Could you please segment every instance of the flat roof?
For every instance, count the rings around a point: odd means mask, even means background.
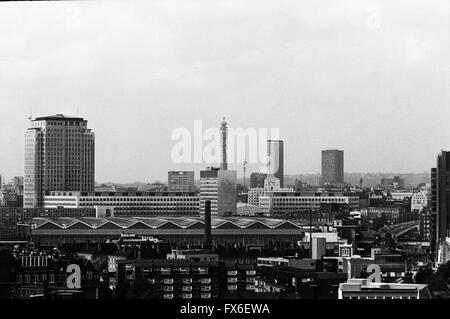
[[[49,120],[55,120],[72,121],[84,121],[84,119],[80,117],[76,117],[68,116],[61,114],[58,114],[54,115],[38,117],[35,118],[34,121]]]

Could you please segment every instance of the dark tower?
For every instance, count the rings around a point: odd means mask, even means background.
[[[205,217],[204,222],[205,226],[204,241],[205,249],[211,249],[212,245],[211,244],[211,201],[207,200],[206,202],[205,200]]]

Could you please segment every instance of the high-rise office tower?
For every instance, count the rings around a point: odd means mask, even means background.
[[[168,171],[168,192],[194,192],[195,190],[194,175],[194,171]]]
[[[236,215],[237,211],[237,187],[236,183],[237,177],[237,172],[233,170],[221,170],[217,168],[210,168],[209,170],[201,171],[200,174],[200,213],[205,214],[205,201],[211,201],[211,214],[217,216],[225,216]]]
[[[87,126],[87,121],[82,118],[65,116],[61,114],[52,116],[38,117],[31,121],[31,127],[25,132],[25,163],[24,186],[24,207],[42,207],[44,194],[48,191],[69,191],[92,192],[95,186],[95,134]]]
[[[435,216],[436,231],[435,238],[437,245],[446,239],[446,237],[450,237],[450,151],[443,151],[438,155],[436,168],[432,170],[431,187],[431,191],[432,209]]]
[[[321,178],[321,185],[326,186],[324,185],[338,186],[344,184],[344,152],[341,150],[323,150],[322,153]]]
[[[274,176],[280,180],[280,187],[283,188],[284,186],[284,144],[282,140],[268,140],[267,146],[268,162],[268,176]]]

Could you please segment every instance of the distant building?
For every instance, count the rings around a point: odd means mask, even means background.
[[[280,180],[280,187],[284,188],[284,144],[282,140],[267,140],[268,160],[268,176],[272,175]]]
[[[3,188],[0,188],[0,206],[5,207],[23,207],[23,195],[20,195],[16,192],[12,190]]]
[[[168,192],[194,192],[195,190],[194,175],[194,171],[168,171]]]
[[[47,208],[56,208],[60,207],[69,208],[93,208],[97,209],[99,215],[110,217],[114,216],[118,217],[125,216],[130,217],[137,216],[146,217],[163,216],[197,216],[199,212],[200,199],[197,193],[191,192],[113,192],[109,193],[97,192],[88,193],[84,192],[72,192],[55,191],[51,192],[47,192],[44,198],[44,206]]]
[[[409,198],[410,200],[413,197],[414,193],[412,192],[391,192],[390,194],[392,199],[396,201],[403,201]]]
[[[381,181],[381,186],[388,189],[404,189],[405,187],[405,180],[400,178],[399,176],[395,176],[392,178],[382,178]]]
[[[344,151],[340,150],[322,150],[322,165],[321,186],[339,186],[344,184]]]
[[[209,170],[201,171],[200,174],[200,213],[203,214],[204,212],[205,201],[210,200],[211,202],[211,211],[212,215],[221,216],[227,216],[236,215],[237,209],[237,182],[236,184],[237,176],[236,171],[230,170],[220,170],[216,168],[210,168]]]
[[[263,188],[264,186],[264,182],[267,177],[267,174],[257,173],[252,173],[250,176],[250,188]]]
[[[251,188],[248,193],[248,203],[252,205],[259,206],[259,199],[261,196],[265,196],[270,192],[278,191],[281,192],[294,192],[294,189],[290,188],[282,188],[281,185],[280,181],[277,177],[269,176],[264,180],[264,184],[262,188]]]
[[[273,192],[269,192],[264,196],[259,196],[259,204],[261,212],[267,215],[276,216],[282,216],[288,214],[304,213],[307,217],[310,209],[320,209],[321,204],[343,204],[348,205],[349,210],[359,210],[359,198],[357,195],[353,196],[347,195],[343,193],[311,193],[291,192],[275,191]]]
[[[400,215],[400,208],[398,207],[369,207],[366,209],[361,210],[361,215],[366,216],[370,220],[383,217],[390,221],[394,221],[399,219]]]
[[[414,193],[411,199],[411,211],[421,211],[425,208],[427,207],[428,199],[428,197],[427,192],[417,192],[419,193]]]
[[[82,118],[65,116],[61,114],[52,116],[38,117],[31,121],[31,126],[25,134],[25,164],[24,187],[24,208],[43,207],[44,193],[48,191],[60,190],[67,191],[77,191],[90,192],[94,190],[95,182],[95,135],[87,126],[87,121]]]
[[[12,186],[16,194],[21,195],[23,195],[23,186],[24,180],[22,176],[16,176],[12,178],[11,183]]]

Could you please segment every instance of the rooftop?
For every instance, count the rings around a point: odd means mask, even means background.
[[[55,120],[72,121],[84,121],[84,119],[80,117],[74,117],[68,116],[61,114],[57,114],[55,115],[45,116],[41,117],[37,117],[33,120],[35,121],[50,120]]]
[[[96,218],[92,217],[78,218],[59,218],[53,219],[38,217],[31,219],[31,223],[35,229],[48,229],[48,227],[56,229],[80,229],[80,227],[86,229],[107,229],[111,228],[116,229],[146,229],[150,228],[155,229],[162,228],[181,229],[187,229],[204,228],[204,223],[203,218],[169,217],[130,217]],[[301,230],[301,226],[290,221],[280,219],[262,218],[251,218],[229,217],[225,218],[221,217],[212,217],[211,223],[212,229],[292,229]]]

